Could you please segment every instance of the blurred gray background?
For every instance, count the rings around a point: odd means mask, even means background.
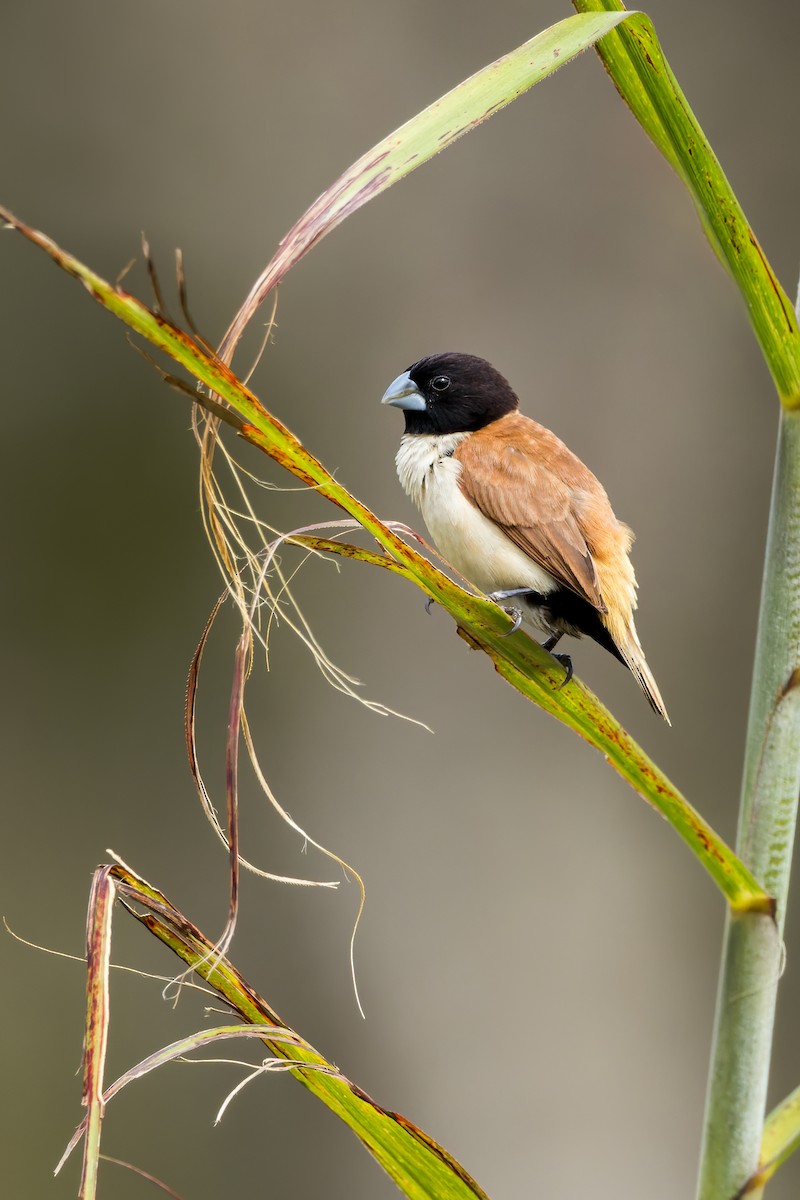
[[[493,1197],[689,1198],[693,1193],[724,904],[681,842],[590,749],[511,690],[407,584],[359,566],[315,564],[301,575],[297,593],[329,655],[363,681],[365,694],[429,724],[434,732],[372,714],[329,689],[288,630],[273,640],[273,672],[253,683],[253,713],[264,764],[280,799],[303,826],[361,870],[369,895],[355,954],[366,1022],[354,1004],[346,955],[357,891],[302,891],[246,879],[233,959],[282,1015],[384,1106],[404,1112],[450,1149]],[[257,393],[361,497],[382,515],[419,523],[393,472],[401,419],[377,405],[386,384],[413,360],[437,348],[483,353],[519,387],[526,411],[557,431],[605,482],[619,515],[636,527],[641,636],[674,721],[671,731],[656,720],[628,675],[594,646],[573,647],[577,669],[726,839],[733,840],[776,421],[776,398],[738,297],[704,241],[690,202],[588,54],[337,229],[282,287],[277,335],[254,380]],[[213,937],[225,920],[226,860],[199,812],[182,745],[182,706],[187,665],[220,584],[200,527],[189,408],[126,343],[124,331],[30,245],[0,235],[0,366],[4,398],[3,781],[2,912],[20,935],[80,955],[90,873],[111,845]],[[364,150],[459,80],[572,10],[562,1],[426,2],[113,4],[32,2],[4,12],[0,65],[3,202],[110,278],[137,255],[131,290],[147,296],[138,239],[146,230],[167,288],[175,245],[185,252],[194,318],[215,342],[283,233],[312,199]],[[174,1065],[129,1089],[108,1111],[103,1149],[157,1174],[189,1200],[230,1195],[390,1197],[395,1189],[351,1134],[288,1077],[252,1083],[213,1130],[214,1112],[241,1069]],[[649,7],[673,65],[784,285],[793,295],[800,248],[796,78],[800,25],[796,5],[653,0]],[[76,1194],[78,1158],[53,1183],[50,1172],[79,1116],[83,969],[3,939],[2,1142],[7,1196],[60,1198]],[[207,1021],[190,996],[173,1012],[154,982],[114,974],[110,1073]],[[274,870],[331,879],[337,871],[284,831],[245,773],[242,802],[247,854]],[[212,644],[201,694],[202,759],[219,801],[235,621],[229,615]],[[772,1099],[799,1082],[797,915],[790,913]],[[262,516],[283,529],[336,515],[314,494],[261,492]],[[122,913],[116,924],[115,959],[168,975],[177,964]],[[110,1164],[102,1169],[103,1196],[151,1196],[150,1186]],[[791,1164],[770,1190],[776,1200],[797,1194],[800,1163]],[[242,461],[277,484],[293,482],[245,447]]]

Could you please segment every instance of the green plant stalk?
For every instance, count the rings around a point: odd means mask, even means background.
[[[757,1171],[762,1136],[786,906],[800,782],[800,413],[781,410],[749,718],[737,848],[739,855],[777,901],[776,917],[729,913],[726,925],[709,1079],[698,1191],[699,1200],[731,1200]],[[748,1194],[760,1195],[762,1185]]]

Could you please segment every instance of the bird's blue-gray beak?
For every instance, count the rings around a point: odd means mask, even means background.
[[[425,398],[417,386],[412,380],[408,370],[397,377],[391,384],[382,397],[381,403],[387,405],[399,408],[404,410],[425,411],[426,407]]]

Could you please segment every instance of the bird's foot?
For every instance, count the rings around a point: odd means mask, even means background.
[[[428,597],[424,602],[425,612],[430,616],[431,610],[435,603],[434,597]]]
[[[556,690],[561,690],[573,678],[573,664],[570,656],[566,654],[556,654],[551,655],[564,667],[566,673],[563,681],[557,686]]]
[[[508,630],[498,636],[505,637],[510,636],[520,628],[523,620],[523,614],[520,609],[513,607],[505,607],[501,605],[501,609],[513,620],[513,626]]]
[[[555,647],[563,636],[563,632],[552,633],[541,645],[543,649],[547,650],[564,668],[566,673],[564,680],[558,686],[556,690],[561,690],[570,681],[573,676],[573,664],[570,656],[566,654],[559,654],[553,653]]]
[[[519,596],[533,594],[533,589],[526,587],[521,587],[516,589],[500,590],[488,594],[488,599],[497,604],[514,622],[511,629],[500,636],[508,637],[519,629],[523,619],[523,612],[517,607],[507,607],[501,602]]]

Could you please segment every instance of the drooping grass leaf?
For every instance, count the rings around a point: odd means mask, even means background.
[[[324,236],[354,212],[507,105],[583,51],[628,17],[626,13],[580,14],[566,18],[468,78],[366,152],[319,196],[282,239],[277,251],[257,280],[228,330],[220,348],[220,355],[227,364],[245,327],[262,302],[291,269]]]

